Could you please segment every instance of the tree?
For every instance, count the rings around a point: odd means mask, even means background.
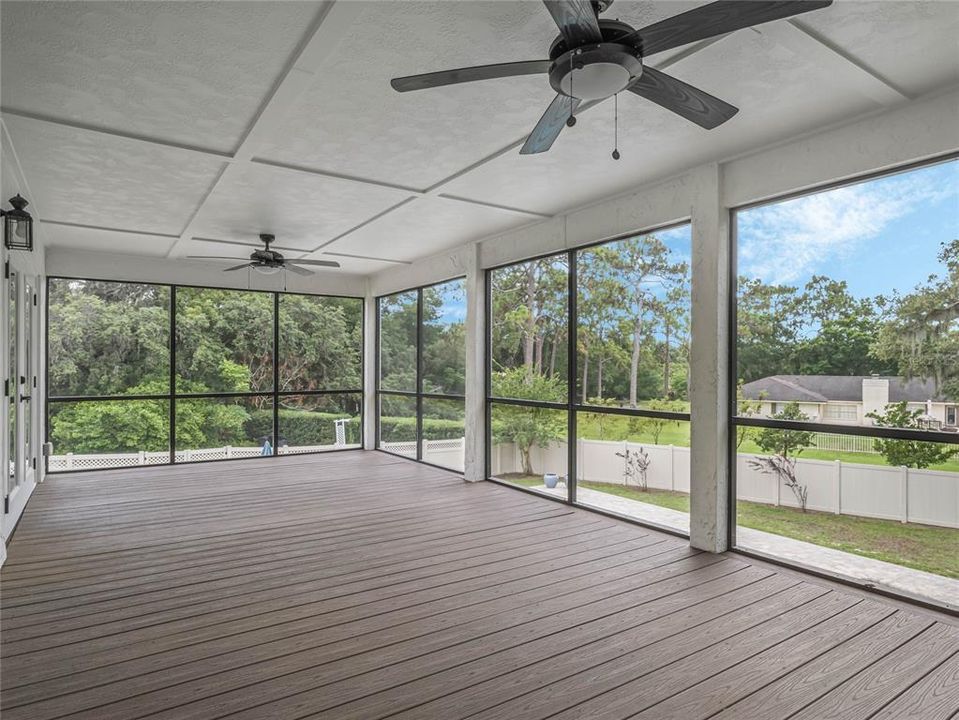
[[[668,296],[673,289],[684,280],[688,271],[688,265],[684,262],[674,262],[667,246],[654,236],[637,236],[616,243],[615,269],[623,290],[623,303],[627,321],[631,327],[631,342],[628,402],[631,407],[636,407],[638,399],[638,371],[645,338],[648,332],[649,315],[654,311],[654,302],[661,296]]]
[[[674,424],[678,427],[680,421],[659,417],[646,417],[634,416],[629,419],[628,426],[632,434],[645,434],[650,436],[654,444],[658,445],[662,434],[667,426]],[[645,403],[646,409],[650,410],[668,412],[684,412],[689,410],[683,401],[655,399]]]
[[[491,274],[492,325],[491,350],[493,369],[498,370],[522,366],[530,379],[536,372],[564,378],[566,361],[567,269],[564,255],[530,261],[498,270]]]
[[[772,452],[785,458],[800,454],[804,448],[814,445],[812,431],[796,430],[766,427],[756,436],[756,443],[763,451]],[[789,402],[780,413],[773,414],[771,419],[791,421],[805,421],[809,419],[800,409],[797,402]]]
[[[551,441],[566,437],[566,417],[564,412],[546,408],[524,407],[503,404],[495,407],[491,424],[494,443],[514,443],[520,453],[523,473],[527,475],[534,474],[531,458],[532,447],[547,447]],[[557,378],[538,374],[529,377],[525,368],[520,367],[496,373],[495,386],[503,397],[537,400],[553,400],[565,392]]]
[[[416,391],[416,378],[417,296],[417,292],[406,292],[379,298],[379,322],[380,326],[379,339],[380,386],[385,389]]]
[[[743,388],[744,382],[740,379],[737,384],[737,415],[744,417],[750,417],[758,413],[762,407],[762,402],[765,398],[765,393],[761,393],[759,399],[755,400],[750,400],[745,397]],[[746,439],[756,434],[756,429],[745,425],[736,425],[736,446],[737,450],[741,448]]]
[[[780,285],[768,285],[759,280],[741,276],[739,280],[739,295],[737,309],[738,330],[737,343],[738,369],[745,383],[792,369],[791,361],[799,333],[801,309],[796,287]]]
[[[874,448],[879,451],[890,465],[898,467],[905,467],[921,469],[946,462],[959,452],[959,448],[947,444],[916,440],[878,438],[874,440]],[[921,416],[924,412],[920,409],[910,411],[904,401],[888,405],[883,413],[874,412],[866,414],[877,426],[915,429],[922,430]]]
[[[945,267],[945,273],[941,275],[934,274],[908,294],[892,298],[889,316],[880,329],[873,351],[877,356],[896,363],[899,373],[907,377],[932,378],[936,386],[946,397],[954,400],[959,398],[959,238],[942,244],[938,258]]]
[[[880,318],[878,310],[883,299],[855,298],[849,293],[846,281],[837,281],[817,274],[808,282],[799,300],[799,308],[803,310],[801,321],[803,326],[793,354],[793,370],[798,374],[851,375],[890,374],[895,372],[895,367],[874,357],[870,351],[878,336]]]
[[[578,292],[577,301],[579,357],[578,361],[582,375],[579,381],[579,393],[585,403],[589,394],[589,373],[591,360],[595,360],[596,373],[594,397],[601,400],[604,396],[604,384],[603,375],[604,365],[613,353],[609,340],[616,316],[618,299],[621,295],[621,287],[613,270],[615,266],[615,249],[608,247],[599,247],[588,250],[581,255],[578,267]]]

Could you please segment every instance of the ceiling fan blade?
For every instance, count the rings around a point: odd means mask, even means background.
[[[535,74],[547,74],[550,64],[550,60],[535,60],[469,67],[391,79],[391,85],[397,92],[405,92],[462,83],[506,77]]]
[[[309,276],[314,274],[313,271],[297,266],[289,262],[283,264],[283,268],[301,276]]]
[[[719,0],[666,19],[635,31],[616,42],[636,45],[644,57],[683,45],[764,23],[824,8],[832,4],[832,0]]]
[[[217,260],[243,260],[243,258],[230,257],[222,256],[196,256],[190,255],[185,257],[188,259],[194,259]]]
[[[727,121],[738,112],[737,108],[699,89],[685,83],[667,74],[647,66],[643,70],[642,76],[626,89],[653,102],[707,129],[712,129]]]
[[[602,41],[602,36],[595,11],[590,0],[542,0],[571,49],[589,43],[597,43]]]
[[[528,137],[521,149],[519,154],[535,154],[547,151],[559,135],[571,114],[581,104],[579,99],[557,94]]]
[[[288,260],[287,264],[307,265],[340,268],[340,263],[335,261],[317,260],[298,259],[293,261]]]
[[[234,271],[238,270],[255,265],[256,264],[248,261],[238,265],[226,268],[222,271],[226,272]]]

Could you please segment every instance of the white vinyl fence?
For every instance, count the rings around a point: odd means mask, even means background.
[[[140,451],[132,453],[104,454],[75,454],[53,455],[48,458],[48,470],[52,472],[96,469],[104,469],[169,463],[169,451],[147,452]],[[262,455],[262,448],[258,446],[248,447],[238,447],[227,446],[216,448],[207,448],[177,451],[175,455],[177,462],[192,462],[253,457]],[[334,445],[300,446],[280,446],[277,454],[283,455],[326,451],[361,446],[336,444]]]
[[[814,510],[842,514],[959,528],[959,473],[933,470],[920,470],[834,461],[798,459],[796,463],[797,479],[808,488],[807,508]],[[582,440],[577,443],[577,465],[580,480],[624,485],[624,459],[615,454],[643,448],[651,458],[646,480],[649,488],[689,492],[690,474],[689,448],[621,442]],[[756,456],[740,453],[737,458],[737,495],[739,499],[775,505],[799,507],[798,501],[776,476],[763,473],[749,466],[748,461]],[[549,472],[566,475],[566,443],[554,443],[546,448],[535,448],[530,452],[533,468],[538,474]],[[493,447],[491,469],[494,475],[522,472],[521,455],[513,444],[500,444]]]
[[[959,473],[931,470],[920,470],[834,461],[799,459],[796,464],[798,481],[808,488],[807,508],[814,510],[842,514],[959,528]],[[649,487],[688,493],[690,486],[689,447],[590,440],[580,440],[577,445],[577,462],[580,480],[624,485],[624,459],[615,454],[644,449],[651,459],[646,479]],[[775,505],[799,507],[795,497],[775,476],[762,473],[747,464],[753,455],[739,454],[737,458],[737,495],[739,499]],[[107,455],[62,455],[49,457],[49,469],[55,471],[134,466],[165,463],[170,459],[167,452],[142,453]],[[425,441],[423,451],[425,461],[460,471],[464,470],[465,438]],[[548,448],[532,448],[531,459],[535,473],[553,472],[566,476],[566,443],[552,443]],[[177,462],[249,457],[261,454],[260,447],[222,447],[177,452]],[[491,449],[492,474],[521,473],[522,465],[519,450],[512,444],[497,444]],[[410,457],[416,457],[416,442],[382,442],[382,449]],[[355,446],[325,445],[304,447],[279,447],[279,454],[314,452]]]

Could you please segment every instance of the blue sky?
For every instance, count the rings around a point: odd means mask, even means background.
[[[933,273],[942,273],[943,269],[936,258],[941,243],[959,237],[959,160],[931,166],[745,211],[739,213],[739,273],[768,282],[802,286],[815,273],[847,281],[851,292],[859,297],[890,293],[894,288],[906,293]]]
[[[959,237],[959,160],[955,160],[743,211],[738,214],[738,258],[740,274],[769,283],[803,286],[813,275],[819,274],[846,281],[853,295],[861,297],[910,291],[932,274],[944,272],[937,258],[941,243]],[[439,321],[451,323],[465,321],[466,308],[462,280],[446,284]],[[674,259],[689,261],[691,248],[689,224],[654,234],[671,249]]]
[[[436,286],[440,293],[442,304],[439,310],[438,322],[451,324],[466,321],[466,312],[465,280],[461,278]]]

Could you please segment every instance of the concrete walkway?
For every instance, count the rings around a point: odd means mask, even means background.
[[[930,573],[749,528],[739,527],[736,531],[738,548],[779,560],[784,560],[803,569],[822,572],[874,588],[896,592],[906,597],[933,602],[959,612],[959,581]],[[594,490],[580,487],[577,491],[577,499],[580,504],[636,519],[658,527],[689,533],[689,517],[687,513]],[[544,486],[533,488],[541,492],[565,498],[567,489],[562,485],[554,489],[548,489]]]

